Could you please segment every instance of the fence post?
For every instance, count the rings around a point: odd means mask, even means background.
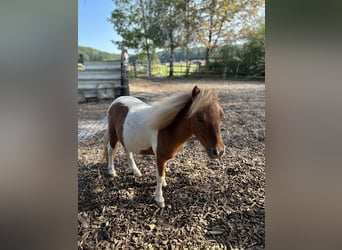
[[[123,47],[122,49],[121,60],[121,96],[126,95],[126,96],[130,95],[129,87],[128,70],[128,49],[127,47]]]
[[[82,63],[80,64],[84,65],[84,55],[83,54],[79,54],[78,57],[78,63]]]

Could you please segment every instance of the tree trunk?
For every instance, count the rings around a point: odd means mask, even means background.
[[[189,49],[187,45],[186,50],[186,74],[185,72],[186,77],[189,76],[190,67],[189,56]]]
[[[209,73],[209,57],[211,53],[212,47],[212,32],[210,28],[209,30],[208,41],[208,45],[206,47],[205,64],[205,72],[208,73]],[[212,27],[213,23],[213,17],[211,13],[210,15],[210,27]]]
[[[137,70],[136,61],[133,62],[134,73],[134,77],[137,78]]]
[[[228,66],[225,62],[224,67],[223,79],[226,79],[227,76]]]
[[[170,51],[170,62],[169,67],[170,65],[169,69],[170,67],[169,72],[169,77],[172,77],[174,74],[174,69],[173,65],[174,61],[174,48],[175,47],[171,46]]]
[[[190,15],[190,1],[187,1],[186,12],[186,45],[186,71],[185,76],[187,77],[189,76],[190,68],[189,55],[189,51],[190,33],[189,22],[191,21],[189,19]]]
[[[235,74],[237,77],[239,69],[240,65],[240,63],[238,63],[236,70],[236,74]]]
[[[139,2],[142,10],[143,25],[144,29],[145,37],[145,43],[147,55],[148,61],[148,77],[151,78],[151,62],[150,47],[148,43],[147,32],[146,21],[145,16],[144,5],[142,1],[143,0],[140,0]]]
[[[209,62],[210,48],[206,48],[205,61],[205,73],[209,73]]]
[[[151,57],[149,49],[149,46],[147,50],[148,64],[148,77],[151,78],[152,77],[151,70]]]
[[[172,16],[173,14],[171,6],[169,9],[169,31],[168,29],[169,35],[169,39],[170,45],[169,43],[170,49],[170,56],[169,73],[169,77],[172,77],[174,74],[173,61],[174,63],[174,47],[173,32],[173,28],[171,24],[172,24]]]

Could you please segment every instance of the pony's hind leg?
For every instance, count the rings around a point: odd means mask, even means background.
[[[113,131],[111,131],[107,128],[104,135],[104,164],[105,162],[108,166],[108,171],[109,175],[114,176],[116,176],[116,171],[115,173],[113,158],[113,154],[115,150],[118,140],[114,132],[114,136],[113,133],[109,133]]]
[[[132,172],[136,177],[140,177],[142,175],[140,171],[137,167],[134,160],[133,155],[130,151],[129,153],[126,149],[126,153],[128,164]]]
[[[117,176],[116,172],[114,168],[113,153],[115,152],[116,146],[116,142],[113,148],[110,142],[109,144],[108,142],[107,146],[108,160],[108,173],[109,175],[115,177],[113,176]]]

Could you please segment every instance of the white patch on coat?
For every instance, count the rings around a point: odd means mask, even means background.
[[[137,177],[143,176],[142,175],[140,171],[137,167],[133,157],[133,154],[130,152],[126,151],[126,155],[128,163],[129,166],[133,174]]]
[[[128,107],[129,111],[126,117],[123,128],[123,134],[122,136],[125,147],[128,152],[137,153],[139,154],[142,150],[146,150],[152,147],[152,149],[156,154],[157,144],[157,139],[158,131],[147,127],[143,124],[143,120],[146,115],[151,112],[152,106],[147,104],[136,98],[129,96],[121,96],[113,101],[109,108],[113,105],[117,103],[121,103]]]

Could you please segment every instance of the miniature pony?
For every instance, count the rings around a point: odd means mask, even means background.
[[[105,154],[108,164],[108,171],[111,176],[116,176],[113,161],[113,153],[119,141],[122,144],[126,152],[129,167],[135,176],[141,176],[141,172],[137,167],[133,158],[133,153],[147,155],[152,154],[156,155],[157,166],[156,170],[157,182],[155,199],[157,204],[161,207],[165,206],[162,187],[167,185],[165,178],[167,161],[175,156],[189,138],[194,135],[197,137],[211,159],[219,159],[223,155],[225,148],[221,137],[220,124],[224,114],[222,109],[219,104],[217,94],[211,91],[201,89],[196,86],[190,92],[168,98],[160,102],[153,105],[147,104],[136,98],[129,96],[122,96],[114,100],[111,104],[108,110],[108,126],[105,137]]]

